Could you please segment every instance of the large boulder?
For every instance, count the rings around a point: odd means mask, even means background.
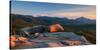
[[[86,42],[88,42],[85,38],[84,36],[84,38],[81,36],[77,35],[72,32],[57,32],[55,33],[45,33],[45,34],[47,37],[40,36],[34,39],[30,39],[27,41],[31,42],[32,46],[28,46],[27,44],[27,46],[23,46],[17,47],[17,49],[21,49],[32,48],[39,48],[52,47],[58,47],[67,46],[71,46],[84,45],[91,44]]]

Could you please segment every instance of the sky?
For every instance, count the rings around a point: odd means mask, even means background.
[[[50,3],[36,2],[21,1],[11,1],[11,13],[14,14],[30,15],[37,17],[39,16],[43,16],[58,17],[65,17],[71,19],[75,19],[81,17],[89,18],[92,19],[96,19],[96,6],[94,5],[82,5],[68,4],[63,4],[59,3],[61,4],[57,3]]]

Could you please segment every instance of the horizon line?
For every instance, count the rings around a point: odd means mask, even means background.
[[[79,16],[76,18],[68,18],[68,16],[61,16],[63,17],[59,16],[46,16],[48,17],[53,17],[51,18],[55,17],[60,18],[72,19],[74,20],[80,18],[84,18],[94,20],[96,20],[96,18],[92,19],[90,18],[86,18],[86,16]],[[10,13],[12,16],[12,14],[17,15],[22,15],[27,16],[38,17],[44,17],[42,15],[37,16],[33,15],[22,14],[18,14]],[[45,18],[46,15],[44,15]]]

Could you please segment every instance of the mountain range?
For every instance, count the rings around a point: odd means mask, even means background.
[[[24,24],[25,22],[30,24],[45,24],[46,25],[54,24],[54,23],[60,23],[60,24],[64,24],[64,25],[71,25],[74,24],[74,25],[80,25],[80,24],[96,24],[96,19],[88,19],[88,18],[80,17],[76,19],[60,18],[59,17],[39,16],[38,17],[30,16],[30,15],[19,15],[19,14],[10,14],[11,20],[12,23],[14,23],[15,21],[21,20],[21,21],[24,21]],[[23,22],[22,23],[23,23]]]

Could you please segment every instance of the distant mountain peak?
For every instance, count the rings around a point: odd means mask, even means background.
[[[82,17],[77,18],[76,20],[81,19],[88,19],[90,18],[86,18],[82,16]]]

